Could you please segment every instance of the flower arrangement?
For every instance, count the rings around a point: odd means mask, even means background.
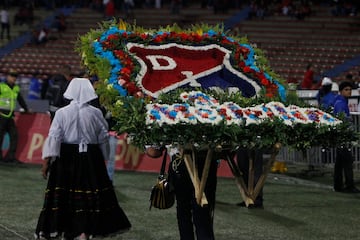
[[[100,80],[97,89],[101,101],[111,112],[117,123],[114,130],[120,133],[127,133],[133,144],[142,147],[148,144],[164,144],[175,143],[183,145],[191,143],[195,146],[210,145],[229,145],[233,147],[241,145],[251,147],[269,147],[278,142],[301,150],[315,145],[332,146],[357,139],[356,135],[350,130],[347,122],[339,120],[324,112],[314,108],[304,108],[294,105],[286,107],[283,103],[288,104],[286,86],[280,76],[272,71],[262,51],[249,43],[246,38],[225,34],[221,26],[196,25],[188,29],[182,29],[175,25],[153,30],[145,29],[123,22],[105,22],[96,30],[92,30],[79,38],[77,49],[82,55],[83,64],[93,73],[97,74]]]

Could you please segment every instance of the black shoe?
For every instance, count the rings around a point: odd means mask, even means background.
[[[334,188],[334,191],[337,192],[344,192],[344,189],[342,188]]]
[[[5,160],[6,163],[15,164],[22,164],[24,163],[15,158],[8,158],[6,159]]]
[[[343,191],[345,193],[360,193],[360,190],[355,187],[350,187],[348,188],[344,188]]]
[[[237,206],[242,207],[246,207],[246,205],[244,201],[241,202],[236,204]]]
[[[254,204],[249,204],[248,209],[264,209],[263,203],[259,203],[255,202]]]
[[[247,206],[246,205],[244,201],[236,204],[236,205],[240,207],[246,207],[249,209],[263,209],[264,207],[262,202],[255,201],[255,203],[254,204],[250,204]]]

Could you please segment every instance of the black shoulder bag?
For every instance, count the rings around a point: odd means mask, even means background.
[[[174,205],[175,199],[175,193],[174,193],[172,185],[170,184],[168,180],[168,176],[165,176],[165,171],[167,156],[167,149],[165,148],[163,156],[163,159],[159,175],[157,181],[157,182],[152,188],[150,198],[150,205],[149,209],[150,211],[152,207],[160,209],[166,209],[170,208]]]

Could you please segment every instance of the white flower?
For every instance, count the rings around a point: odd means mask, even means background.
[[[183,123],[195,125],[199,123],[209,123],[213,125],[217,125],[223,122],[228,125],[236,124],[239,125],[245,121],[245,125],[254,124],[261,124],[264,120],[275,117],[280,118],[286,125],[291,126],[297,123],[306,124],[313,123],[316,119],[318,125],[335,125],[341,123],[342,121],[316,108],[303,108],[293,105],[286,107],[280,102],[271,102],[251,107],[243,108],[232,102],[226,102],[220,105],[217,100],[199,91],[194,91],[190,92],[184,92],[180,94],[180,99],[186,102],[182,104],[177,103],[172,105],[162,104],[148,104],[146,107],[147,111],[146,122],[148,125],[156,123],[160,126],[164,124],[173,125]]]

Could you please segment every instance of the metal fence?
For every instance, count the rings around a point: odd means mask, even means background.
[[[283,161],[289,164],[293,164],[307,166],[309,170],[314,169],[321,169],[332,168],[335,161],[336,156],[336,152],[334,148],[329,149],[325,149],[320,147],[314,147],[309,149],[304,153],[285,147],[283,147],[280,151],[278,155],[278,160]],[[359,143],[355,143],[352,148],[352,151],[354,159],[354,171],[360,171],[360,147]],[[355,131],[360,131],[360,112],[352,112],[351,115],[353,120],[354,126]]]

